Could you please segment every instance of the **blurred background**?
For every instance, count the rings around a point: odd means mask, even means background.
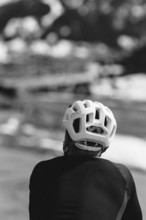
[[[0,195],[0,219],[5,220],[28,220],[29,177],[35,164],[41,160],[48,159],[62,154],[62,143],[64,136],[64,129],[62,125],[62,119],[64,111],[68,105],[77,99],[90,99],[100,101],[109,106],[113,111],[118,123],[118,143],[121,143],[125,139],[130,146],[136,144],[135,139],[141,141],[146,150],[145,142],[146,138],[146,20],[146,0],[125,0],[121,1],[111,0],[10,0],[0,0]],[[146,219],[146,211],[144,208],[146,201],[146,167],[141,169],[128,163],[137,185],[140,202]],[[140,157],[141,148],[138,145],[135,152],[137,157]],[[136,164],[135,157],[132,164]],[[126,138],[130,137],[130,142]]]

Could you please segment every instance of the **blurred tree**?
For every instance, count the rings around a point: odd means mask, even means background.
[[[48,5],[46,4],[45,4],[39,0],[33,1],[35,0],[21,0],[14,2],[10,2],[6,4],[1,6],[0,9],[0,32],[2,32],[5,27],[10,19],[15,18],[19,18],[29,16],[33,16],[37,18],[38,18],[48,13],[49,13],[50,9]]]
[[[146,0],[125,0],[121,1],[113,0],[81,0],[77,1],[69,0],[59,0],[64,9],[63,14],[57,18],[52,24],[52,25],[45,30],[41,38],[47,38],[48,34],[53,32],[60,38],[76,41],[98,42],[102,42],[112,47],[119,47],[118,39],[121,35],[125,35],[129,36],[133,38],[141,39],[146,33],[145,27],[146,23]]]
[[[15,98],[17,97],[17,92],[16,88],[11,87],[7,87],[1,84],[0,85],[0,95],[4,96],[8,98],[12,98],[10,99]]]
[[[123,75],[131,74],[142,73],[146,73],[146,64],[145,60],[146,54],[146,45],[139,47],[135,49],[128,54],[122,58],[121,58],[116,62],[119,64],[123,66],[124,68]]]

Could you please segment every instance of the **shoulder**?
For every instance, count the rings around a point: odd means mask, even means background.
[[[131,172],[128,167],[123,164],[111,162],[111,161],[104,159],[102,159],[103,162],[106,166],[108,170],[109,168],[117,173],[117,175],[121,176],[121,177],[125,182],[126,180],[126,184],[129,185],[134,183],[134,180],[132,175]]]
[[[113,163],[113,164],[118,170],[124,178],[125,179],[128,181],[133,181],[133,178],[131,173],[128,167],[122,164],[117,163]]]
[[[41,161],[37,164],[35,166],[33,170],[33,173],[39,172],[43,172],[41,171],[45,172],[46,168],[47,170],[53,166],[57,165],[62,159],[63,158],[61,155],[60,157],[56,157],[48,160]]]
[[[110,169],[117,172],[121,175],[123,176],[123,173],[125,175],[129,175],[130,173],[129,169],[124,165],[119,163],[115,163],[109,160],[104,158],[100,158],[100,160],[99,160],[102,165],[108,169]]]
[[[117,177],[117,178],[119,177],[122,181],[122,178],[124,182],[129,176],[130,178],[130,172],[126,166],[122,164],[115,163],[107,159],[103,158],[100,158],[96,161],[99,163],[98,166],[100,165],[101,168],[105,170],[103,171],[106,172],[113,176]]]
[[[114,163],[114,165],[118,170],[121,174],[126,183],[126,187],[130,195],[131,194],[135,191],[135,182],[133,177],[130,171],[126,166],[122,164]]]
[[[41,184],[42,181],[43,183],[44,178],[45,180],[47,176],[51,175],[51,172],[52,174],[54,164],[56,164],[57,167],[58,161],[59,160],[60,160],[59,156],[58,158],[54,158],[49,160],[46,160],[42,161],[35,165],[35,167],[34,167],[30,176],[30,180],[29,185],[30,189],[36,185]]]
[[[49,166],[51,163],[51,161],[55,160],[53,159],[49,160],[46,160],[38,162],[34,167],[32,173],[33,176],[38,174],[45,170],[45,168]]]
[[[30,180],[29,185],[30,189],[40,182],[40,179],[41,181],[44,174],[46,165],[47,166],[50,162],[49,161],[49,160],[47,161],[42,161],[35,165],[35,167],[34,167],[30,176]]]

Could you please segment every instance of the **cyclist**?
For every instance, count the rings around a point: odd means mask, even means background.
[[[66,129],[64,143],[63,145],[64,155],[56,158],[38,163],[32,173],[30,180],[30,199],[29,206],[30,220],[112,220],[142,220],[142,214],[137,195],[135,184],[132,176],[128,168],[123,165],[114,163],[101,158],[101,154],[107,150],[116,132],[117,124],[114,116],[111,110],[99,102],[94,102],[90,100],[78,101],[73,103],[66,111],[63,120],[64,125]]]

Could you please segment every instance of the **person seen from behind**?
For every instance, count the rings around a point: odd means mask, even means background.
[[[134,180],[129,170],[125,165],[114,163],[108,160],[100,158],[102,154],[106,151],[115,135],[117,127],[116,120],[111,110],[106,106],[99,102],[94,102],[90,100],[77,100],[65,111],[63,122],[66,129],[63,147],[64,154],[65,155],[48,160],[39,162],[35,167],[30,178],[30,189],[29,212],[30,220],[142,220],[142,213],[138,199]]]

